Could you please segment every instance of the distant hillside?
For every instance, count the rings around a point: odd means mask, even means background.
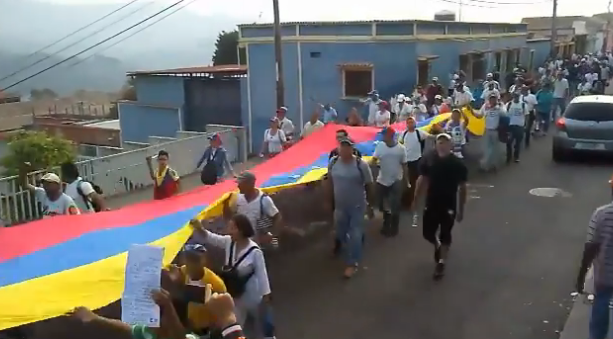
[[[125,82],[125,73],[129,67],[117,59],[101,56],[95,56],[75,66],[81,59],[70,60],[64,64],[46,72],[10,89],[9,92],[28,95],[31,89],[38,89],[49,88],[61,95],[69,95],[78,90],[85,90],[109,92],[117,92]],[[27,54],[14,53],[4,50],[0,46],[0,79],[35,62],[44,58],[48,59],[31,68],[5,80],[0,82],[0,88],[4,88],[25,78],[64,59],[56,56],[50,57],[47,53],[28,58]]]
[[[120,44],[101,53],[107,56],[119,59],[137,69],[171,68],[210,64],[217,34],[221,31],[235,29],[239,19],[226,17],[222,15],[208,16],[198,16],[188,9],[184,9],[169,17]],[[0,0],[0,50],[18,54],[29,54],[94,21],[120,7],[122,3],[90,4],[86,1],[78,5],[59,4],[40,0]],[[59,45],[44,52],[52,53],[91,33],[101,29],[138,9],[143,8],[135,13],[63,53],[67,55],[77,52],[140,21],[162,9],[168,3],[160,1],[150,4],[145,1],[139,1]],[[5,72],[4,64],[0,64],[0,73]],[[103,45],[92,52],[104,49]]]

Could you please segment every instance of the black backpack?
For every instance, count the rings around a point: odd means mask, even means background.
[[[93,208],[95,212],[100,212],[101,210],[101,206],[100,206],[95,202],[85,195],[81,188],[81,184],[85,182],[90,184],[94,190],[98,195],[102,195],[103,191],[101,187],[90,181],[84,180],[79,180],[76,187],[77,192],[81,197],[84,201],[86,205],[90,206]]]
[[[415,130],[417,138],[417,139],[420,144],[422,155],[424,150],[425,146],[425,141],[426,140],[422,139],[421,134],[418,129]],[[402,143],[404,143],[404,140],[408,132],[406,129],[402,136]]]
[[[259,250],[259,246],[252,246],[232,265],[234,251],[236,243],[232,242],[229,250],[230,250],[227,264],[223,266],[219,274],[218,275],[223,281],[229,294],[234,298],[240,298],[244,294],[247,283],[255,273],[255,270],[246,275],[241,276],[238,271],[237,268],[248,255],[255,250]]]
[[[207,161],[201,172],[201,180],[204,185],[213,185],[217,183],[218,177],[217,168],[215,164],[215,160],[217,156],[220,151],[219,150],[214,153],[212,159],[209,154]]]

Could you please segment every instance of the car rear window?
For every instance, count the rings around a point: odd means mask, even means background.
[[[595,122],[613,121],[613,104],[605,103],[576,103],[568,106],[564,114],[565,118],[582,121],[597,121]]]

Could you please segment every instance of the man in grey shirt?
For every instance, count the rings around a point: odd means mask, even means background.
[[[609,331],[609,322],[610,314],[609,305],[610,301],[613,297],[613,202],[596,209],[589,223],[587,240],[585,244],[583,256],[576,284],[577,291],[581,293],[584,289],[586,273],[592,264],[594,268],[594,299],[591,312],[591,317],[589,327],[589,339],[606,339]]]
[[[360,158],[354,155],[354,142],[348,138],[340,139],[339,156],[331,158],[328,169],[327,191],[334,206],[334,219],[338,238],[344,246],[346,255],[346,268],[343,275],[347,278],[351,278],[357,271],[360,262],[362,258],[364,229],[364,215],[368,206],[366,198],[372,199],[372,193],[373,177],[368,164]]]

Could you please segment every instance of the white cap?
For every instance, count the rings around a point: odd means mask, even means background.
[[[404,102],[406,99],[405,95],[403,94],[398,94],[396,100],[398,102]]]
[[[442,138],[444,138],[448,140],[452,140],[452,138],[449,134],[445,133],[441,133],[436,135],[436,140],[438,140]]]
[[[432,81],[438,81],[439,80],[438,77],[434,77],[433,76]]]
[[[61,182],[59,176],[54,173],[46,173],[41,179],[41,181],[46,182],[48,182],[60,184]]]
[[[460,78],[458,74],[454,74],[453,77],[454,80],[458,80]]]
[[[486,77],[493,77],[493,74],[491,73],[487,73]]]
[[[443,97],[440,95],[435,95],[436,96],[433,98],[437,99],[441,99],[442,101]]]

